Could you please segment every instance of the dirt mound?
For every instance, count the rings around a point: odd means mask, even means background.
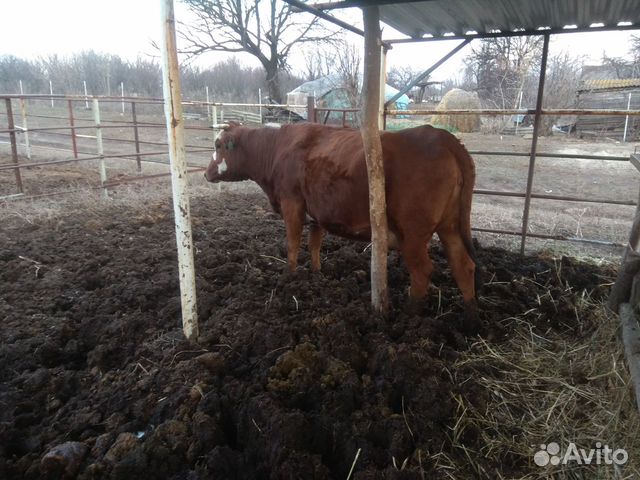
[[[74,216],[49,226],[34,225],[0,233],[0,336],[0,478],[168,478],[181,479],[214,478],[346,478],[359,452],[352,479],[474,477],[464,450],[453,447],[451,435],[460,396],[481,410],[489,394],[475,379],[495,374],[488,365],[484,371],[455,364],[472,342],[460,332],[461,301],[437,244],[432,249],[437,269],[434,292],[416,314],[404,308],[408,278],[395,253],[391,254],[389,275],[393,309],[388,321],[375,316],[369,309],[368,253],[363,245],[329,237],[323,249],[323,274],[308,272],[309,254],[302,252],[301,267],[295,274],[283,273],[284,227],[262,196],[227,194],[193,205],[201,340],[192,345],[181,338],[176,258],[169,202],[149,208],[148,214],[133,216],[126,210],[112,210],[99,219]],[[570,336],[587,335],[596,318],[577,301],[586,289],[594,300],[604,297],[611,272],[569,259],[523,258],[502,250],[480,250],[486,282],[482,297],[483,338],[498,344],[510,335],[513,318],[529,310],[533,331],[553,331]],[[525,474],[531,461],[505,452],[502,465],[485,465],[487,471]],[[478,433],[467,427],[461,441],[471,449],[481,449]],[[457,471],[449,472],[437,468],[439,451],[455,461]]]

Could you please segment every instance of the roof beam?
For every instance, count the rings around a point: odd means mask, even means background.
[[[426,78],[435,70],[473,40],[469,37],[459,44],[445,55],[428,69],[418,76],[385,103],[385,108],[391,105],[403,95],[408,92],[417,84],[422,80]]]
[[[389,39],[384,39],[384,43],[395,44],[425,42],[449,40],[479,39],[527,36],[541,36],[547,34],[553,35],[557,34],[580,33],[587,33],[607,31],[640,30],[640,24],[633,24],[631,25],[575,28],[555,28],[536,30],[508,31],[491,33],[459,34],[443,36],[445,35],[428,37]]]
[[[291,6],[296,9],[310,13],[311,13],[342,28],[357,34],[364,37],[364,31],[357,28],[337,18],[311,6],[299,0],[282,0]]]
[[[431,0],[341,0],[343,1],[327,2],[322,2],[310,4],[311,7],[320,10],[326,10],[350,8],[356,7],[377,6],[389,5],[407,3],[412,3],[429,1]]]

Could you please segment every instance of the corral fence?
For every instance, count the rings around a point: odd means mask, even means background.
[[[108,189],[126,183],[169,176],[169,172],[142,174],[145,163],[168,165],[168,146],[166,138],[166,123],[162,120],[163,100],[156,98],[126,97],[97,97],[52,95],[2,95],[0,99],[0,121],[7,127],[0,129],[0,144],[4,143],[10,146],[10,162],[0,163],[0,173],[13,171],[15,178],[15,192],[0,194],[0,200],[30,198],[68,193],[82,189],[56,191],[28,194],[22,173],[29,169],[81,162],[97,162],[100,183],[89,188],[101,189],[106,193]],[[208,163],[213,149],[213,140],[220,124],[233,120],[250,124],[273,122],[284,123],[303,120],[299,112],[305,112],[310,121],[326,123],[333,113],[339,124],[346,125],[348,116],[356,116],[358,109],[316,108],[314,98],[310,96],[306,105],[285,105],[183,101],[186,141],[186,152],[189,156],[188,172],[202,172]],[[492,234],[537,238],[544,240],[564,241],[613,246],[623,246],[611,241],[529,231],[528,206],[532,199],[610,205],[637,206],[637,202],[630,200],[533,193],[533,167],[536,158],[551,159],[630,162],[640,170],[640,155],[621,156],[502,151],[470,150],[470,154],[492,157],[529,157],[527,188],[523,191],[475,189],[476,195],[525,199],[526,208],[522,216],[522,231],[476,226],[475,231]],[[471,115],[494,116],[533,115],[537,110],[525,109],[502,110],[496,109],[478,110],[385,110],[385,119],[397,117],[405,118],[440,115]],[[640,116],[640,110],[583,110],[543,109],[539,114],[558,116],[589,115],[607,115]],[[106,159],[135,163],[135,174],[108,179],[105,164]],[[31,156],[34,149],[53,151],[67,157],[44,161],[34,161]]]
[[[547,200],[562,202],[574,202],[606,205],[637,206],[637,201],[611,198],[596,198],[588,196],[568,196],[533,193],[535,159],[553,159],[625,162],[630,162],[640,173],[640,153],[623,156],[556,153],[541,153],[533,150],[526,152],[491,150],[468,150],[472,156],[480,155],[491,157],[529,157],[529,166],[527,176],[527,187],[525,191],[513,191],[482,189],[474,189],[474,195],[520,198],[525,200],[525,209],[522,216],[522,231],[502,229],[474,227],[474,231],[492,234],[515,236],[520,237],[524,243],[528,237],[544,240],[562,241],[619,247],[625,246],[618,242],[564,235],[535,233],[530,231],[528,209],[532,199]],[[388,118],[400,117],[404,118],[449,115],[507,116],[524,115],[536,115],[536,109],[461,109],[439,110],[432,109],[416,110],[392,110],[386,109],[383,121],[386,129]],[[558,117],[582,115],[591,117],[620,116],[627,118],[640,115],[640,110],[584,109],[543,109],[538,113],[542,115]],[[346,116],[358,111],[357,109],[323,108],[312,109],[314,103],[310,102],[308,106],[310,112],[308,117],[319,123],[327,123],[327,119],[341,116],[344,124]]]
[[[21,199],[65,194],[84,189],[65,190],[31,194],[25,186],[23,172],[36,168],[95,161],[101,182],[89,188],[107,190],[120,184],[170,176],[169,172],[163,173],[143,174],[143,164],[168,165],[168,145],[163,110],[164,102],[161,98],[49,95],[1,95],[0,100],[0,123],[7,127],[0,126],[0,143],[10,147],[10,162],[0,163],[0,172],[13,171],[15,178],[15,191],[0,193],[0,200]],[[283,123],[301,120],[293,109],[307,109],[303,105],[258,104],[183,101],[186,140],[185,153],[189,154],[188,172],[200,172],[206,167],[213,151],[213,140],[217,132],[216,126],[232,120],[247,124],[259,124],[272,121]],[[129,163],[134,160],[137,173],[133,176],[120,175],[112,179],[107,178],[106,160],[116,160]],[[33,160],[33,150],[43,150],[64,157],[38,161]]]

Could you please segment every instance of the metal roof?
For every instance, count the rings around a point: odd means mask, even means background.
[[[596,25],[601,28],[610,29],[640,27],[640,0],[446,0],[436,0],[406,3],[377,2],[373,0],[370,4],[380,4],[381,21],[410,37],[422,37],[426,35],[443,38],[454,36],[463,37],[475,32],[480,35],[487,34],[518,32],[533,32],[545,30],[562,31],[589,29]]]
[[[356,7],[379,6],[382,21],[411,38],[405,39],[384,39],[390,43],[460,38],[478,38],[549,33],[565,33],[583,31],[624,30],[640,29],[640,0],[356,0],[339,0],[327,2],[292,0],[283,0],[296,8],[312,13],[361,35],[363,31],[328,14],[328,10]]]

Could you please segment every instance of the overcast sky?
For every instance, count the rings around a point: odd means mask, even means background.
[[[78,51],[92,49],[99,52],[116,54],[134,60],[137,56],[158,55],[151,45],[152,41],[160,42],[160,16],[158,0],[24,0],[15,1],[0,0],[3,21],[0,30],[0,54],[12,54],[20,57],[31,58],[53,54],[68,55]],[[628,52],[630,35],[639,31],[584,34],[565,34],[552,36],[551,55],[567,50],[573,54],[587,57],[588,63],[597,64],[604,52],[610,56],[625,56]],[[425,69],[456,45],[457,40],[408,45],[396,45],[388,57],[388,66],[409,65],[417,69]],[[434,74],[433,79],[441,80],[459,73],[462,59],[470,47],[466,48]],[[198,64],[204,66],[213,64],[224,58],[223,54],[211,53],[199,60]],[[352,10],[350,14],[342,12],[336,15],[345,18],[352,24],[361,24],[358,10]],[[176,0],[176,18],[181,21],[187,18],[186,8]],[[388,38],[400,36],[389,27],[384,27],[383,36]],[[241,60],[254,65],[258,65],[249,55],[243,55]],[[302,65],[300,57],[293,57],[292,63],[294,67]],[[349,35],[351,41],[362,42],[357,35]]]

